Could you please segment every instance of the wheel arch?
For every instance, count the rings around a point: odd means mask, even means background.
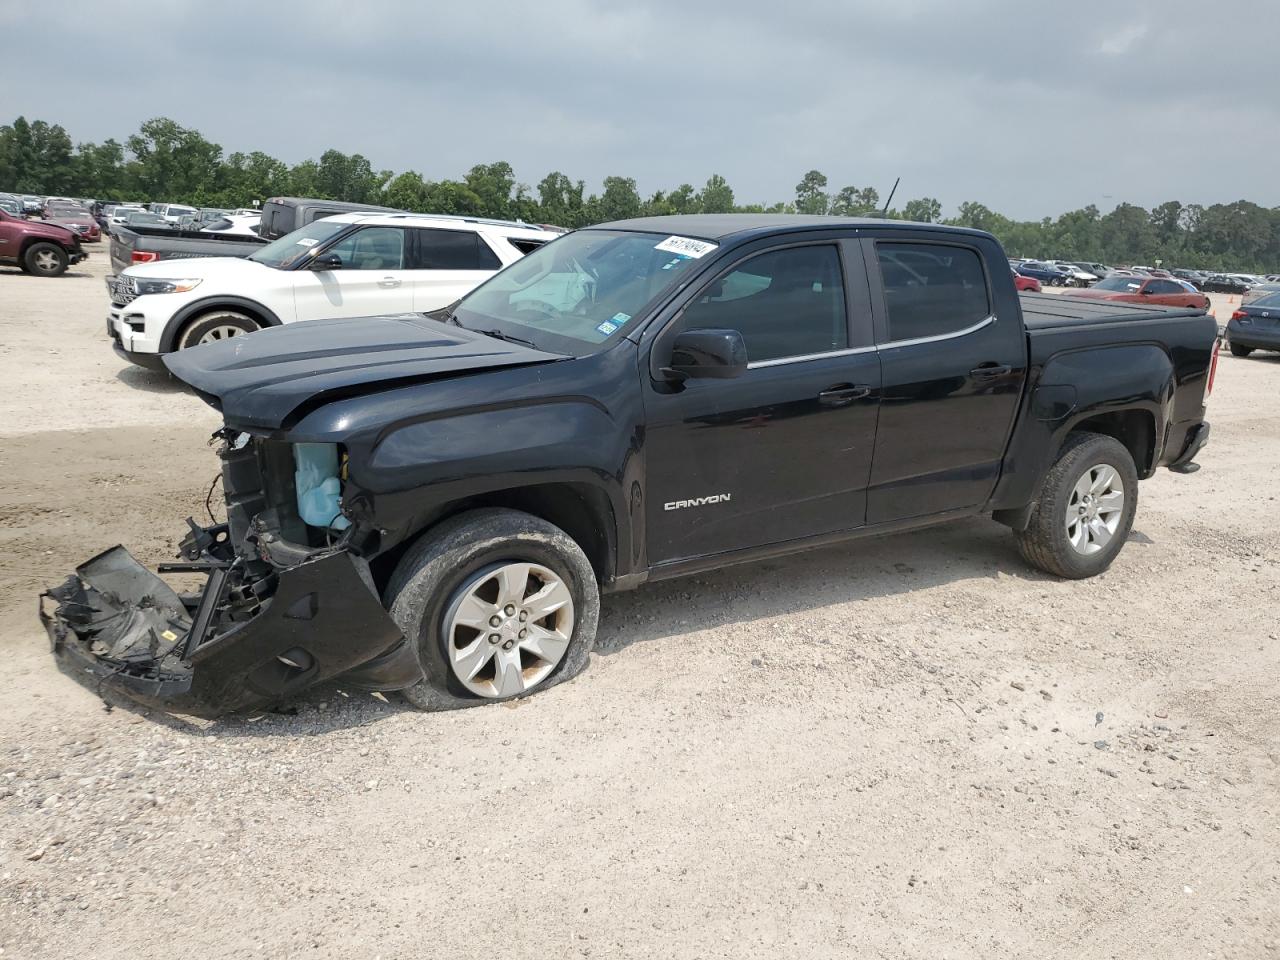
[[[232,310],[246,314],[264,327],[279,326],[283,324],[280,318],[271,310],[258,302],[247,298],[231,296],[215,296],[195,301],[176,312],[166,324],[160,343],[160,352],[170,352],[174,349],[181,333],[189,324],[205,314],[219,310]]]
[[[500,507],[530,514],[556,526],[577,543],[587,557],[599,583],[605,586],[614,579],[617,567],[617,527],[613,506],[607,493],[595,484],[577,481],[556,481],[503,488],[445,502],[434,508],[414,533],[372,560],[371,568],[379,590],[384,588],[399,561],[424,535],[446,520],[474,509]]]

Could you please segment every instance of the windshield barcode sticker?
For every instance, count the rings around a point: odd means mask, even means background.
[[[676,236],[671,236],[655,246],[655,249],[697,259],[718,248],[716,244],[704,241]]]
[[[296,244],[306,247],[311,247],[316,245],[319,241],[314,238],[304,237],[296,241]]]

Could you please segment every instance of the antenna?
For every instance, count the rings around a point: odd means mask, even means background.
[[[890,207],[891,202],[900,182],[900,176],[895,179],[894,187],[892,188],[881,214],[881,218],[887,217],[887,212]]]

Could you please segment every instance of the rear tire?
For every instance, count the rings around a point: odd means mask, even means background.
[[[259,330],[261,325],[245,314],[233,311],[222,310],[201,315],[188,323],[178,338],[177,349],[184,349],[206,343],[216,342]]]
[[[571,678],[585,669],[594,643],[599,615],[599,591],[593,568],[580,546],[559,528],[535,516],[510,509],[488,508],[466,512],[427,532],[400,561],[384,593],[384,605],[417,652],[425,678],[402,692],[407,701],[421,710],[438,711],[521,698]],[[544,616],[538,598],[558,590],[561,606]],[[505,594],[504,572],[514,568],[522,571],[513,587],[516,597]],[[461,621],[474,619],[480,626],[475,630]]]
[[[1097,575],[1109,567],[1122,548],[1132,528],[1138,497],[1138,474],[1129,450],[1112,437],[1084,431],[1069,434],[1057,459],[1042,482],[1039,497],[1026,530],[1016,533],[1019,550],[1026,561],[1043,571],[1068,579],[1080,579]]]
[[[1247,357],[1253,352],[1254,348],[1238,345],[1234,343],[1230,343],[1229,346],[1232,356],[1242,358]]]
[[[31,245],[25,252],[22,259],[23,269],[30,274],[43,277],[57,277],[66,272],[68,265],[68,256],[63,248],[53,243],[39,242]]]

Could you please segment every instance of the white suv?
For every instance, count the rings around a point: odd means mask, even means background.
[[[410,214],[344,214],[318,220],[261,248],[247,258],[219,257],[165,260],[131,266],[106,280],[112,301],[107,326],[118,352],[139,365],[162,369],[161,354],[293,321],[429,311],[446,306],[528,252],[559,235],[555,232],[511,222]]]

